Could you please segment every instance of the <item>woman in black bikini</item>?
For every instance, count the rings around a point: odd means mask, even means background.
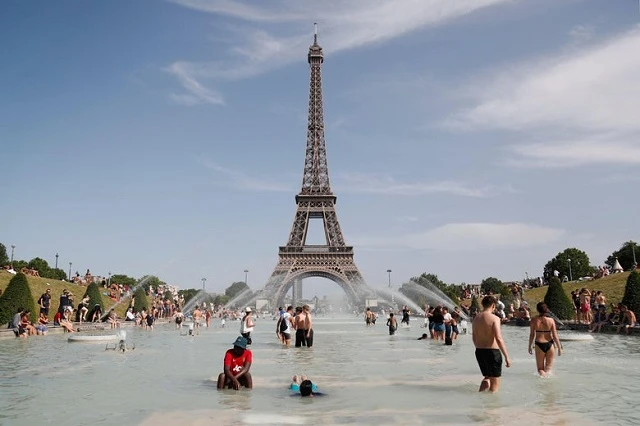
[[[529,349],[529,353],[533,354],[533,343],[536,346],[535,351],[537,370],[541,377],[545,377],[550,373],[554,358],[555,352],[554,347],[556,348],[559,356],[561,355],[561,346],[557,332],[555,321],[548,316],[549,310],[545,303],[541,302],[537,304],[537,309],[539,316],[531,319],[530,324]]]

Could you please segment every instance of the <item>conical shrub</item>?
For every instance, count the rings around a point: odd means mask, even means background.
[[[476,315],[477,313],[482,311],[482,309],[479,301],[477,296],[474,294],[472,297],[470,308],[470,313],[472,317]]]
[[[549,281],[547,292],[544,298],[544,302],[552,313],[557,316],[558,319],[565,320],[572,319],[574,315],[574,305],[565,292],[560,281],[557,277],[552,277]]]
[[[35,305],[26,276],[22,273],[18,273],[12,278],[3,294],[0,297],[0,325],[6,325],[13,317],[19,308],[27,309],[31,311],[31,321],[36,323],[38,312],[35,311]]]
[[[134,293],[135,303],[134,310],[136,313],[142,311],[143,308],[146,308],[148,312],[150,306],[148,296],[147,298],[146,292],[143,286],[139,286]]]
[[[103,313],[105,312],[105,306],[103,306],[102,296],[100,288],[96,283],[92,282],[88,286],[83,297],[83,299],[89,295],[90,300],[87,307],[88,311],[86,318],[89,320],[92,318],[95,306],[96,305],[100,305]]]
[[[622,302],[626,306],[637,315],[640,313],[640,273],[636,271],[632,271],[629,276],[626,283],[625,290]]]

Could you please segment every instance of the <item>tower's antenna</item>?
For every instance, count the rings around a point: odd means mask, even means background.
[[[314,23],[314,43],[318,44],[317,43],[317,23]]]

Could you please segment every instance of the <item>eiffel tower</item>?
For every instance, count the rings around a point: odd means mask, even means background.
[[[353,247],[346,245],[338,220],[335,207],[336,199],[330,188],[324,133],[324,122],[321,77],[321,69],[323,62],[323,51],[317,41],[317,26],[313,44],[309,47],[308,60],[310,67],[310,83],[307,137],[305,159],[301,192],[295,197],[297,208],[287,245],[279,247],[279,261],[263,291],[264,297],[282,305],[286,294],[292,286],[294,290],[294,300],[299,297],[302,279],[310,277],[322,277],[333,281],[342,287],[352,304],[358,305],[363,303],[365,295],[369,292],[364,280],[354,261]],[[322,219],[326,244],[322,245],[308,245],[306,241],[310,219]]]

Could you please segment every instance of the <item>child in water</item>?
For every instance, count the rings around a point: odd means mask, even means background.
[[[294,375],[292,379],[292,381],[289,387],[289,389],[296,392],[300,391],[301,383],[307,381],[305,382],[310,382],[307,377],[308,376],[303,375],[299,376],[298,375]],[[317,392],[318,389],[316,385],[312,383],[312,392]]]
[[[395,318],[393,313],[390,313],[389,316],[387,323],[387,325],[389,328],[389,335],[395,335],[396,329],[397,331],[397,321]]]
[[[299,375],[294,375],[292,379],[292,381],[289,387],[289,389],[295,391],[299,391],[300,380],[298,376]]]

